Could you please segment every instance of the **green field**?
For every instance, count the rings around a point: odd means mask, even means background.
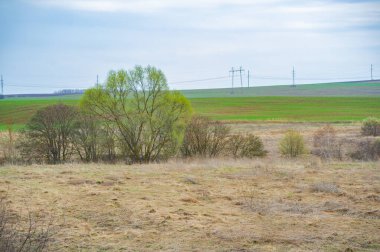
[[[190,98],[195,113],[208,116],[218,120],[253,121],[259,121],[263,120],[276,121],[315,122],[337,122],[358,121],[370,116],[380,117],[380,97],[226,97],[222,98]],[[78,105],[79,101],[79,96],[71,99],[50,98],[46,99],[34,99],[19,98],[0,100],[0,129],[4,130],[10,122],[17,129],[22,127],[38,109],[58,102],[71,105]]]
[[[364,97],[373,96],[380,96],[380,80],[375,80],[373,81],[341,82],[329,83],[296,85],[295,87],[288,85],[266,86],[235,88],[233,90],[230,88],[187,90],[181,91],[189,98],[198,98],[221,97],[240,97],[263,96],[291,96],[310,97],[308,96],[317,97],[356,97],[360,96]]]
[[[39,109],[47,106],[52,104],[61,103],[72,105],[77,105],[79,102],[79,96],[72,99],[62,99],[61,97],[37,98],[15,98],[0,100],[0,130],[5,130],[8,126],[6,125],[12,124],[15,129],[19,129],[23,127],[33,114]]]
[[[312,84],[292,86],[274,86],[243,88],[235,88],[232,94],[231,89],[222,89],[182,90],[183,94],[190,99],[196,113],[208,116],[218,120],[247,121],[283,121],[306,122],[339,122],[358,121],[370,116],[380,117],[380,80],[370,81]],[[29,119],[38,109],[52,104],[61,103],[72,105],[78,105],[81,95],[67,95],[38,98],[7,98],[0,101],[0,130],[6,129],[8,124],[12,124],[14,128],[21,129]]]
[[[239,98],[195,98],[191,100],[196,112],[200,114],[209,116],[215,119],[222,120],[235,120],[246,121],[259,120],[309,122],[337,122],[358,121],[370,116],[380,117],[380,97],[241,97]]]

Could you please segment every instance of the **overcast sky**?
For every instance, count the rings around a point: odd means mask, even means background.
[[[296,67],[296,83],[311,83],[344,80],[370,79],[370,63],[374,65],[374,78],[380,78],[380,1],[328,0],[302,0],[298,1],[256,0],[0,0],[0,71],[5,81],[5,93],[46,93],[65,88],[85,88],[94,85],[98,73],[100,82],[104,80],[110,69],[128,69],[137,64],[156,66],[165,72],[171,88],[178,89],[229,87],[232,79],[228,77],[230,68],[242,66],[246,70],[243,81],[247,85],[247,69],[251,74],[251,85],[290,84],[292,67]],[[216,80],[193,82],[188,81],[220,77]],[[235,78],[235,84],[240,85],[240,79]]]

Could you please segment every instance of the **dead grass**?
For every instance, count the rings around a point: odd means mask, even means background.
[[[255,123],[232,123],[228,124],[232,127],[232,133],[250,133],[259,136],[264,142],[265,149],[269,151],[268,156],[280,156],[278,149],[278,144],[281,138],[283,137],[287,130],[292,129],[301,133],[305,140],[306,147],[310,149],[313,145],[313,134],[320,128],[327,125],[324,123],[276,123],[259,122]],[[350,153],[355,148],[353,142],[356,142],[362,138],[361,133],[361,124],[357,122],[355,123],[347,123],[333,124],[333,126],[336,130],[336,137],[343,140],[342,153],[343,158],[347,158],[346,154]]]
[[[334,193],[336,194],[340,193],[340,191],[337,185],[333,183],[323,182],[319,183],[317,183],[310,186],[310,191],[313,192]]]
[[[11,207],[17,209],[27,203],[30,211],[47,213],[53,211],[65,218],[61,234],[52,245],[52,250],[67,251],[206,251],[343,251],[348,248],[363,251],[377,251],[380,247],[378,232],[380,227],[380,203],[378,197],[380,189],[379,163],[320,163],[302,159],[292,161],[284,159],[235,160],[225,159],[174,161],[165,164],[135,165],[72,164],[53,166],[31,166],[27,167],[9,166],[1,167],[0,194],[10,192]],[[337,194],[335,186],[339,189]]]

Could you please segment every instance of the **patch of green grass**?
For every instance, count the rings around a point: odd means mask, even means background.
[[[0,100],[0,130],[4,130],[10,125],[15,125],[14,129],[19,129],[23,127],[31,117],[37,110],[42,108],[53,104],[62,103],[70,105],[79,105],[79,98],[71,99],[61,99],[61,97],[55,97],[56,99],[51,98],[32,98],[28,99],[24,98],[16,98]]]
[[[380,117],[380,97],[284,97],[280,96],[266,97],[256,97],[225,97],[203,98],[189,98],[196,113],[207,116],[217,120],[246,121],[281,121],[304,122],[341,122],[360,121],[369,116]],[[58,97],[53,98],[29,99],[8,99],[0,100],[0,130],[6,130],[8,124],[13,124],[15,130],[21,129],[38,109],[57,103],[62,103],[70,105],[78,105],[80,96],[75,96],[71,99]]]
[[[191,99],[191,102],[196,112],[203,115],[209,116],[214,119],[221,120],[226,120],[257,121],[263,120],[268,121],[321,122],[333,122],[358,121],[370,116],[380,117],[380,97],[236,97],[230,98],[201,98]]]
[[[263,86],[236,88],[233,90],[230,88],[188,90],[182,91],[185,96],[189,98],[223,97],[240,97],[263,96],[278,96],[313,97],[356,97],[361,96],[365,97],[372,96],[380,96],[380,80],[374,81],[345,82],[312,84],[306,84],[296,85],[296,88],[289,85]]]

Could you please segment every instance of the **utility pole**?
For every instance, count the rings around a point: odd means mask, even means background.
[[[234,88],[234,75],[235,71],[233,67],[232,67],[230,71],[228,72],[232,73],[232,85],[231,94],[235,93],[234,92],[233,90]]]
[[[247,75],[247,79],[248,87],[249,89],[250,77],[250,71],[248,69]]]
[[[240,76],[241,88],[243,87],[242,76],[242,71],[244,71],[240,65],[239,72],[240,72]]]
[[[371,80],[373,80],[373,65],[371,63]]]
[[[96,85],[98,86],[99,85],[98,76],[97,74],[97,78]]]
[[[293,68],[292,75],[293,83],[293,87],[295,87],[295,74],[294,65]]]

